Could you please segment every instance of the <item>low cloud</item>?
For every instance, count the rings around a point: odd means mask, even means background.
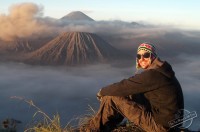
[[[85,114],[89,104],[93,107],[98,107],[98,102],[96,98],[96,93],[103,87],[110,83],[121,80],[124,76],[128,77],[131,73],[126,71],[126,69],[118,68],[111,67],[110,65],[95,65],[87,67],[78,68],[54,67],[40,67],[14,63],[0,63],[0,69],[1,73],[0,82],[1,92],[0,101],[1,109],[0,120],[7,118],[13,118],[21,120],[23,123],[23,125],[27,125],[28,122],[31,121],[33,115],[36,110],[32,107],[29,107],[29,105],[22,101],[9,98],[14,96],[21,97],[28,100],[32,100],[35,104],[51,116],[52,115],[58,112],[61,116],[61,120],[64,125],[72,119],[78,116]]]
[[[34,113],[36,110],[24,102],[14,99],[10,99],[10,97],[15,96],[22,97],[29,100],[33,100],[34,103],[48,114],[52,115],[58,112],[61,116],[61,121],[64,125],[72,119],[81,115],[87,113],[88,105],[90,105],[96,109],[98,108],[99,104],[96,98],[96,93],[103,87],[134,75],[135,67],[132,66],[124,68],[119,67],[114,67],[111,65],[105,64],[93,65],[85,67],[59,67],[37,66],[32,66],[23,64],[15,63],[0,63],[0,68],[1,74],[0,81],[1,93],[0,100],[1,110],[0,119],[4,119],[9,117],[18,119],[23,121],[23,125],[27,125],[27,123],[31,120]],[[198,96],[200,93],[199,87],[200,85],[198,80],[200,77],[198,70],[200,63],[198,62],[190,56],[186,56],[184,62],[177,64],[172,64],[173,67],[176,73],[176,75],[183,89],[184,96],[185,100],[185,109],[199,113],[200,109],[197,101],[199,98]],[[194,128],[198,128],[198,124],[200,120],[193,121]]]

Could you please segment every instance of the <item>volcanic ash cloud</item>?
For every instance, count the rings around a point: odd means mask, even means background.
[[[35,36],[39,36],[39,34],[46,32],[47,32],[47,28],[49,30],[42,20],[41,17],[43,13],[43,7],[41,6],[39,6],[33,3],[22,3],[20,4],[16,4],[12,6],[11,7],[7,15],[5,14],[1,14],[0,17],[0,31],[1,29],[0,35],[0,39],[10,41],[17,38],[25,38]]]

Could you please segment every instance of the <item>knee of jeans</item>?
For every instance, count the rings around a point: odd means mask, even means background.
[[[102,99],[101,103],[102,102],[111,102],[109,101],[115,102],[123,99],[119,99],[123,97],[115,96],[103,96]]]
[[[117,105],[118,104],[125,104],[123,103],[133,105],[137,105],[135,102],[131,101],[126,97],[118,96],[104,96],[102,99],[101,103],[113,103]]]
[[[123,101],[128,100],[129,100],[129,98],[121,96],[103,96],[103,98],[101,99],[106,100],[111,100],[122,101],[125,100]]]

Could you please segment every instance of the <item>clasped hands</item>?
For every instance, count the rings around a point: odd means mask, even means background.
[[[98,95],[96,95],[98,100],[101,101],[102,101],[103,95],[101,95],[101,88],[100,91],[96,94]]]

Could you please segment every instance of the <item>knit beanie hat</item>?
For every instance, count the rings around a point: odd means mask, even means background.
[[[150,53],[151,53],[151,57],[153,54],[154,58],[157,57],[156,49],[154,45],[150,43],[145,42],[141,44],[140,44],[137,50],[137,54],[140,50],[144,50]],[[141,68],[142,67],[138,64],[138,60],[136,56],[136,68],[137,70]]]

